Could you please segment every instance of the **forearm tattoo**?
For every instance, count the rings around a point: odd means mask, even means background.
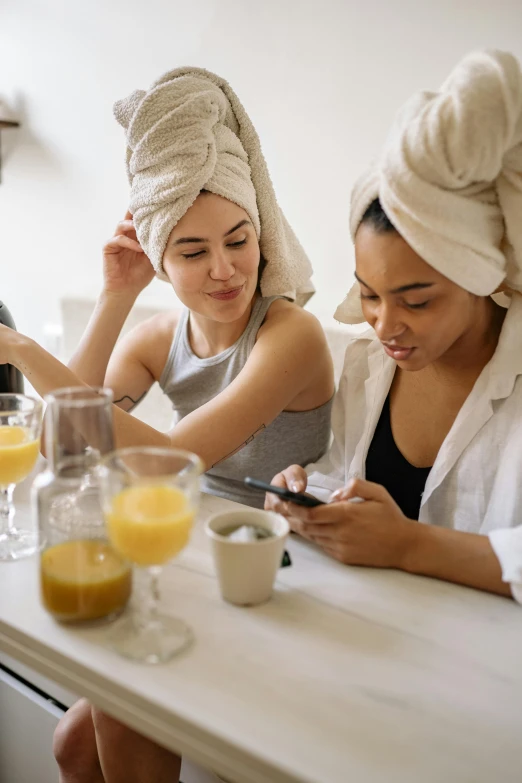
[[[123,402],[127,400],[131,403],[130,407],[123,409],[127,411],[125,412],[130,412],[143,400],[146,395],[148,390],[145,390],[141,396],[134,400],[130,395],[125,395],[119,399],[114,401],[114,404],[118,404]]]
[[[234,450],[212,465],[211,468],[215,467],[237,453],[242,449],[253,441],[256,436],[266,428],[264,424],[261,424],[259,428],[244,442]]]

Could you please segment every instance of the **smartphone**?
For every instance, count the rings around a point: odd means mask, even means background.
[[[323,504],[322,500],[299,493],[296,493],[289,490],[278,487],[250,477],[247,477],[243,480],[246,486],[274,494],[287,501],[306,507],[315,507]]]

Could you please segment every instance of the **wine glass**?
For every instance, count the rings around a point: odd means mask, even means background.
[[[159,577],[163,566],[179,553],[188,542],[199,499],[199,477],[203,470],[202,461],[195,455],[181,450],[166,448],[138,447],[119,450],[102,460],[100,471],[103,507],[109,539],[115,551],[143,572],[146,580],[146,589],[138,599],[134,610],[115,624],[110,639],[112,646],[123,655],[137,661],[155,664],[167,661],[189,644],[192,638],[191,630],[181,619],[159,613]]]
[[[37,550],[38,531],[20,528],[15,525],[15,506],[13,500],[13,493],[15,486],[26,478],[34,468],[39,454],[43,405],[41,401],[22,394],[4,393],[0,395],[0,560],[14,560],[31,555]]]

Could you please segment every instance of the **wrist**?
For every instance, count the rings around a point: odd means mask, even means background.
[[[133,291],[129,290],[121,291],[112,291],[104,288],[98,298],[98,305],[131,309],[135,302],[140,292],[141,291]]]
[[[396,567],[400,570],[410,573],[418,573],[418,564],[421,558],[422,549],[426,538],[430,531],[428,526],[413,520],[406,519],[398,560]]]
[[[8,363],[15,367],[23,373],[31,361],[31,358],[34,354],[36,350],[43,350],[35,341],[28,337],[13,330],[13,334],[9,342],[8,358]]]

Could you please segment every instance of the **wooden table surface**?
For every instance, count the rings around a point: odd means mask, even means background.
[[[245,609],[225,604],[220,598],[202,522],[210,515],[238,506],[206,495],[190,545],[177,562],[166,569],[162,580],[164,609],[187,620],[195,632],[195,645],[164,666],[148,667],[119,658],[106,644],[107,627],[73,630],[55,623],[39,605],[37,558],[13,563],[0,563],[0,650],[75,692],[80,693],[117,718],[236,783],[520,783],[522,779],[522,610],[509,600],[406,574],[340,566],[301,540],[288,542],[294,566],[281,570],[273,599],[261,607]],[[18,513],[29,516],[29,508],[22,502]]]

